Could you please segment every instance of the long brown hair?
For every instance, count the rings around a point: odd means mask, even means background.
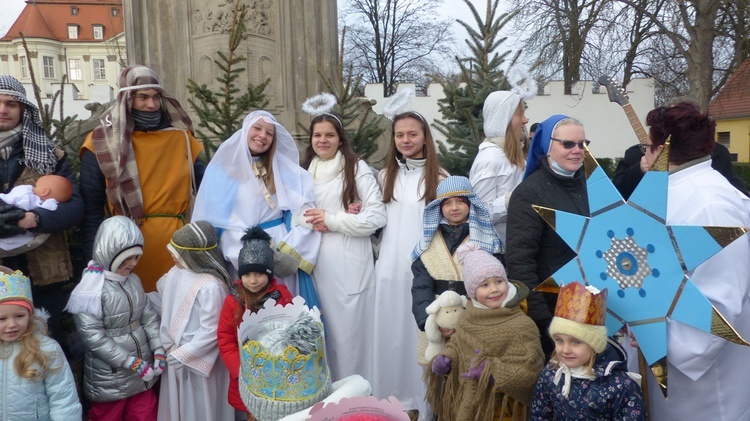
[[[40,341],[36,334],[46,335],[47,328],[46,322],[40,317],[30,314],[29,319],[29,324],[26,331],[19,337],[18,342],[20,346],[20,350],[13,363],[14,371],[21,377],[35,381],[42,381],[49,373],[58,371],[63,367],[62,362],[59,366],[52,367],[53,356],[45,354],[41,347]]]
[[[270,194],[276,194],[274,178],[273,159],[273,155],[274,157],[277,141],[276,130],[274,130],[274,135],[272,143],[269,149],[258,156],[260,162],[266,170],[266,174],[262,178],[264,183]]]
[[[312,120],[309,130],[309,144],[304,153],[301,166],[307,170],[316,154],[312,146],[312,139],[314,127],[317,123],[330,122],[335,129],[339,138],[339,142],[338,149],[342,154],[344,158],[344,169],[343,186],[341,198],[341,202],[344,209],[350,204],[359,200],[356,184],[355,175],[358,162],[360,158],[351,148],[349,141],[339,119],[332,114],[325,113],[317,116]]]
[[[441,178],[448,175],[441,167],[432,135],[428,125],[422,116],[415,112],[408,111],[395,116],[392,123],[391,138],[389,151],[386,160],[385,173],[383,191],[383,202],[387,203],[398,200],[393,195],[394,184],[398,174],[399,168],[398,161],[404,160],[403,155],[397,150],[395,142],[395,124],[402,119],[410,118],[419,122],[423,130],[424,140],[423,155],[425,159],[425,167],[419,183],[424,187],[424,195],[419,199],[424,199],[426,205],[436,198],[436,190]]]
[[[519,138],[515,132],[511,130],[512,118],[505,131],[505,141],[503,147],[504,152],[511,164],[521,169],[525,169],[526,158],[528,154],[530,139],[526,138],[526,139]],[[522,115],[525,111],[525,105],[523,101],[520,101],[518,106],[512,117]],[[521,143],[523,140],[523,147]]]

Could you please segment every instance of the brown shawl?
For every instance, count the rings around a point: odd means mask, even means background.
[[[441,420],[491,420],[494,413],[509,415],[514,419],[526,419],[536,383],[544,363],[544,356],[541,349],[538,329],[534,323],[513,300],[510,308],[488,309],[478,309],[469,301],[466,311],[461,317],[454,334],[442,354],[451,359],[451,372],[444,378],[428,371],[428,393],[427,398]],[[480,363],[485,358],[485,368],[479,380],[472,379],[460,376]],[[518,302],[526,297],[527,289],[519,292]]]

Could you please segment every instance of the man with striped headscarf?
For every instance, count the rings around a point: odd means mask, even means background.
[[[7,193],[17,185],[34,185],[42,175],[55,174],[65,177],[75,185],[69,202],[61,203],[55,211],[38,208],[25,212],[14,206],[0,202],[0,238],[10,237],[30,231],[35,238],[25,245],[0,255],[3,265],[28,273],[32,283],[32,292],[38,305],[47,309],[50,314],[49,329],[51,336],[60,340],[60,317],[67,298],[66,289],[59,283],[69,281],[73,274],[68,246],[64,231],[78,224],[83,213],[83,203],[64,152],[49,139],[42,125],[38,108],[27,99],[25,89],[19,81],[11,76],[0,75],[0,192]]]
[[[101,125],[89,134],[80,150],[81,163],[80,186],[86,207],[83,225],[84,251],[86,258],[90,257],[97,228],[106,215],[123,215],[133,219],[138,223],[145,240],[143,257],[135,271],[140,278],[146,291],[154,291],[156,282],[174,264],[166,248],[173,232],[186,224],[192,203],[192,196],[203,173],[205,166],[196,159],[203,146],[192,136],[192,122],[180,104],[162,88],[159,77],[150,67],[135,65],[122,70],[118,84],[120,88],[113,104],[102,116]]]

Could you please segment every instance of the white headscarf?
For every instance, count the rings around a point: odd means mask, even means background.
[[[218,228],[243,230],[261,222],[254,211],[257,200],[264,200],[263,181],[253,173],[253,163],[259,159],[252,156],[247,143],[248,131],[257,120],[262,119],[266,122],[275,125],[275,150],[272,162],[276,192],[274,196],[279,207],[283,210],[290,210],[294,215],[304,204],[313,202],[313,180],[311,174],[299,166],[299,153],[295,142],[289,132],[267,111],[253,111],[244,119],[243,126],[221,145],[207,167],[197,197],[192,217],[192,221],[205,220]]]
[[[511,91],[496,91],[489,94],[484,103],[483,110],[483,126],[485,137],[492,138],[505,137],[506,131],[510,123],[515,112],[522,100],[521,96]]]

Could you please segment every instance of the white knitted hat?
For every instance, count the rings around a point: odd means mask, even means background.
[[[478,286],[486,279],[493,277],[500,277],[507,280],[506,272],[501,262],[491,254],[480,248],[479,244],[469,241],[459,247],[456,251],[456,255],[459,261],[462,265],[463,275],[463,281],[469,298],[473,300]]]

